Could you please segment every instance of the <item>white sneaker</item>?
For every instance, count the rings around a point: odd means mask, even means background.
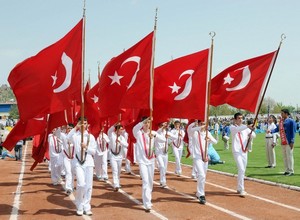
[[[83,214],[83,210],[77,210],[76,214],[79,216],[82,216]]]
[[[237,191],[239,194],[239,196],[244,198],[245,196],[246,198],[247,193],[248,192],[239,190]]]
[[[84,214],[90,216],[93,214],[91,210],[87,210],[89,211],[85,211]]]

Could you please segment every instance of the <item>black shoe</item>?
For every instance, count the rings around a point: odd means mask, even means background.
[[[293,173],[290,173],[286,174],[286,176],[293,176],[295,174]]]
[[[291,173],[287,172],[284,172],[283,175],[289,175]]]
[[[147,213],[150,213],[151,209],[145,209],[146,214]]]
[[[199,199],[200,204],[203,204],[203,206],[206,202],[205,196],[200,196]]]
[[[271,168],[273,166],[267,166],[264,168]]]

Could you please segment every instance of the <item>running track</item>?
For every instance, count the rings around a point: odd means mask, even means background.
[[[109,181],[105,183],[94,179],[92,206],[93,216],[84,216],[80,217],[75,215],[74,195],[66,196],[63,189],[63,185],[52,186],[47,164],[39,164],[33,172],[29,171],[33,161],[31,157],[31,142],[27,144],[24,148],[23,162],[17,162],[11,159],[0,160],[1,170],[0,185],[1,189],[0,204],[0,219],[40,219],[44,220],[53,219],[165,219],[260,219],[300,219],[300,195],[299,191],[253,181],[246,180],[245,184],[248,195],[245,199],[240,197],[236,194],[236,177],[217,173],[209,171],[207,175],[206,190],[207,205],[200,205],[195,196],[196,188],[196,181],[190,178],[191,170],[189,166],[183,166],[183,175],[179,177],[174,174],[174,163],[169,163],[167,178],[168,188],[162,189],[159,185],[159,173],[155,171],[155,182],[152,196],[153,208],[150,213],[144,212],[141,197],[141,182],[138,172],[138,166],[132,166],[132,175],[121,173],[121,183],[122,187],[119,192],[114,192],[111,183],[111,172]]]

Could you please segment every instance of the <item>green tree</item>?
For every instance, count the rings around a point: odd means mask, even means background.
[[[10,117],[14,119],[19,119],[19,113],[17,105],[12,105],[9,113]]]

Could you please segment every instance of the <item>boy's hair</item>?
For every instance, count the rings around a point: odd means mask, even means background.
[[[83,117],[83,121],[87,121],[87,119],[84,115]],[[79,118],[78,116],[78,122],[81,121],[81,117],[82,119],[81,115]]]
[[[115,130],[118,130],[124,127],[123,126],[122,124],[119,124],[115,125]]]
[[[270,117],[272,117],[274,123],[277,124],[277,120],[275,116],[274,115],[270,115]]]
[[[234,119],[236,119],[240,116],[244,116],[239,112],[238,112],[234,114]]]
[[[284,114],[290,115],[290,113],[288,109],[281,109],[281,112],[286,113]]]
[[[144,116],[141,118],[141,122],[147,119],[148,117],[149,116]]]

